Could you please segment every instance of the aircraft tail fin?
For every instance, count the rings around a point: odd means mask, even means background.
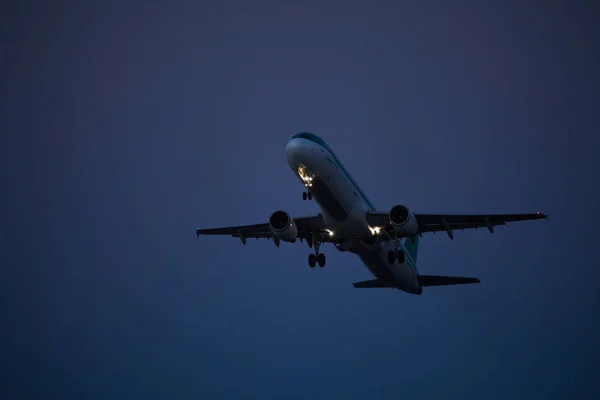
[[[463,284],[480,283],[480,280],[478,278],[468,277],[441,276],[427,275],[419,275],[418,278],[420,286],[424,287],[431,286],[437,286],[454,285]]]
[[[404,246],[406,251],[414,261],[416,265],[420,235],[416,235],[413,237],[407,237],[404,242]]]

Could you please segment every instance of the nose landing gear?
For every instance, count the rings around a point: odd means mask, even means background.
[[[306,192],[306,191],[302,193],[303,200],[312,200],[312,193],[310,191]]]

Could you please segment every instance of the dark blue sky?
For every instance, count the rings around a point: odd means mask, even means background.
[[[2,270],[0,349],[2,398],[87,399],[309,398],[588,399],[600,395],[598,227],[600,195],[598,174],[600,61],[597,2],[528,2],[316,2],[165,2],[161,5],[132,1],[2,6],[0,54],[0,141],[2,176],[0,259]],[[479,276],[481,285],[427,289],[421,297],[390,290],[356,290],[351,283],[371,278],[358,259],[327,246],[328,264],[323,270],[307,268],[308,247],[251,240],[245,248],[236,238],[195,237],[194,228],[263,222],[280,207],[297,216],[317,213],[316,203],[301,201],[302,188],[285,163],[285,141],[301,130],[322,135],[378,208],[385,210],[400,202],[418,212],[449,213],[550,212],[550,220],[512,224],[491,235],[485,230],[456,233],[454,242],[440,234],[422,238],[418,264],[422,273]]]

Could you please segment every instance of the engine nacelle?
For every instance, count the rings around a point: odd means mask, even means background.
[[[270,228],[274,235],[274,236],[283,241],[288,242],[295,242],[298,236],[298,232],[297,227],[295,223],[289,214],[285,212],[280,210],[273,213],[270,218],[269,221]]]
[[[418,223],[414,215],[406,206],[400,205],[395,205],[389,213],[389,217],[390,223],[394,230],[402,236],[411,236],[415,235],[418,231]]]

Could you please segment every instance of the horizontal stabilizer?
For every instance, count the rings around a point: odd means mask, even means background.
[[[435,286],[454,285],[463,284],[480,283],[480,280],[478,278],[468,277],[439,276],[429,275],[419,275],[419,282],[420,286],[424,287],[431,286]]]
[[[391,286],[384,282],[380,280],[376,279],[372,280],[370,280],[353,283],[354,288],[387,288],[391,287]]]

